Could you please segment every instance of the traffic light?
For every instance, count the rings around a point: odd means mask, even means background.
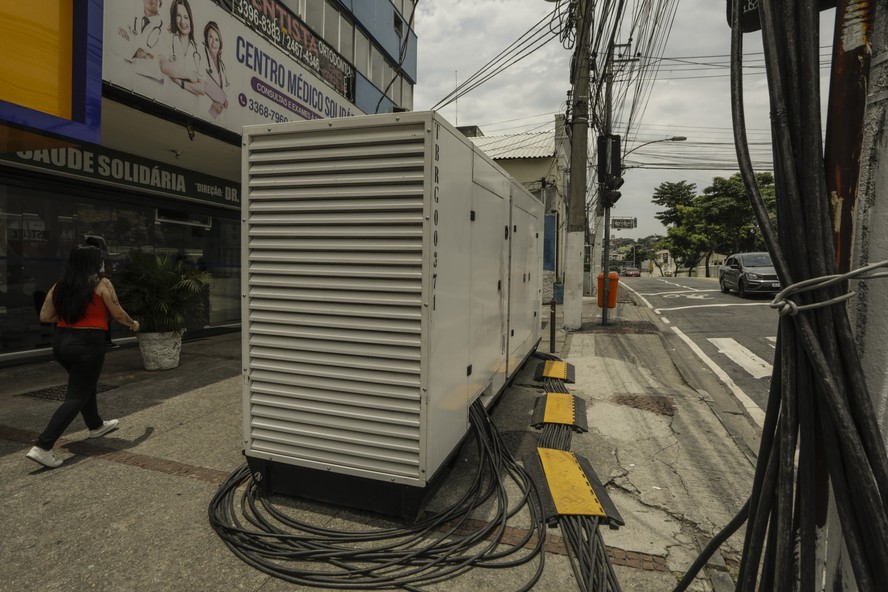
[[[608,208],[612,207],[621,198],[621,192],[617,190],[623,185],[624,181],[623,177],[616,176],[610,178],[605,182],[602,195],[602,203],[603,207]]]
[[[621,192],[614,190],[605,190],[603,193],[603,207],[608,208],[612,207],[618,201],[621,196]]]
[[[598,177],[599,183],[608,184],[621,175],[621,157],[620,146],[621,136],[612,134],[598,136]]]

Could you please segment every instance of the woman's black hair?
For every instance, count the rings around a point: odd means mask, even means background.
[[[75,323],[85,317],[86,309],[100,280],[100,271],[103,261],[100,249],[93,246],[80,246],[74,248],[70,254],[61,279],[57,282],[53,291],[53,304],[60,319],[70,324]]]

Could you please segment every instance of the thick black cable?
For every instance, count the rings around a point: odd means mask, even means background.
[[[211,524],[234,554],[253,567],[281,579],[306,586],[352,589],[375,589],[390,587],[418,590],[417,586],[438,582],[455,577],[475,567],[508,568],[539,558],[536,571],[522,589],[529,590],[542,575],[545,529],[540,518],[538,501],[531,479],[506,449],[501,438],[479,402],[469,410],[479,460],[475,478],[458,503],[444,511],[424,518],[411,527],[376,529],[361,533],[346,533],[310,526],[288,516],[277,508],[252,479],[246,466],[232,473],[213,498],[208,511]],[[464,524],[469,512],[492,496],[498,504],[494,516],[485,526],[457,537],[456,532]],[[518,543],[506,544],[503,540],[507,520],[523,509],[528,509],[533,526]],[[499,474],[506,474],[517,482],[523,494],[511,509]],[[299,562],[299,570],[281,564],[286,561],[321,562],[327,567],[312,571]],[[242,487],[240,513],[256,530],[245,527],[235,511],[235,491]],[[377,541],[377,546],[367,549],[358,544]],[[339,573],[330,573],[329,565],[338,568]],[[535,545],[528,544],[534,536]]]
[[[822,456],[822,443],[817,441],[816,434],[817,417],[816,404],[810,372],[799,373],[799,458],[797,498],[798,513],[800,590],[811,590],[815,588],[817,508],[815,498],[824,499],[826,495],[812,495],[818,486],[818,461]],[[794,347],[797,352],[803,351],[797,342]],[[825,489],[825,479],[819,479]]]
[[[790,115],[775,119],[775,138],[778,154],[786,163],[784,173],[786,196],[803,215],[807,228],[807,236],[800,242],[792,241],[789,246],[809,245],[812,251],[799,261],[802,266],[809,265],[818,276],[834,272],[835,264],[829,223],[819,130],[819,113],[805,113],[806,106],[819,98],[809,80],[802,80],[800,90],[794,96],[800,106],[800,116],[793,110],[787,110],[783,79],[798,80],[807,76],[788,76],[780,71],[795,65],[795,51],[782,61],[770,56],[779,43],[779,26],[790,27],[785,19],[777,16],[769,0],[762,1],[762,28],[769,68],[769,87],[776,113]],[[811,360],[832,419],[841,436],[838,440],[848,465],[862,485],[854,499],[836,497],[836,504],[848,504],[858,519],[843,526],[847,528],[862,528],[868,539],[866,551],[881,558],[871,562],[878,587],[888,588],[888,572],[885,568],[885,555],[888,548],[888,523],[884,503],[884,495],[880,495],[877,473],[886,460],[866,451],[865,420],[857,422],[850,409],[850,399],[853,395],[847,388],[844,377],[847,372],[829,361],[842,359],[835,347],[836,336],[848,322],[846,314],[840,314],[833,308],[817,310],[815,325],[804,314],[796,318],[805,348]],[[801,2],[803,22],[794,18],[797,27],[804,29],[817,14],[812,1]],[[818,129],[816,144],[810,134],[793,138],[791,122],[800,130]],[[805,173],[796,170],[796,162],[804,163]],[[784,32],[784,37],[792,44],[796,38]],[[818,164],[815,174],[811,174],[811,167]],[[797,161],[795,155],[797,147],[801,155]],[[801,195],[812,197],[803,202]],[[815,237],[814,241],[804,239],[811,236]],[[876,464],[869,463],[875,457]]]
[[[684,592],[693,581],[701,569],[706,565],[709,560],[725,541],[733,535],[746,521],[749,510],[749,500],[747,500],[741,509],[721,531],[714,536],[701,552],[674,588],[672,592]]]
[[[841,481],[836,489],[836,501],[849,549],[853,546],[862,553],[849,552],[855,573],[866,585],[872,568],[884,572],[884,502],[879,500],[880,489],[884,501],[883,470],[886,463],[882,442],[872,442],[871,419],[860,412],[871,404],[859,367],[842,346],[836,350],[830,339],[848,344],[847,350],[855,350],[846,316],[831,310],[817,315],[816,329],[806,317],[797,319],[801,342],[812,363],[810,374],[816,378],[814,385],[818,403],[829,411],[823,418],[836,423],[823,423],[826,433],[836,428],[842,436],[834,439],[836,446],[828,451],[830,476]],[[763,1],[761,10],[771,93],[776,154],[775,167],[779,181],[778,204],[784,214],[803,213],[805,224],[790,224],[783,234],[799,236],[781,236],[782,244],[788,246],[793,263],[800,261],[801,277],[829,269],[831,239],[826,228],[821,175],[808,172],[802,178],[816,177],[816,183],[800,192],[793,147],[797,145],[806,168],[819,161],[819,134],[810,133],[804,138],[793,137],[793,129],[819,130],[819,109],[807,108],[807,112],[786,111],[782,83],[784,76],[796,84],[798,103],[810,105],[807,97],[813,96],[811,85],[816,76],[800,76],[783,74],[783,70],[796,73],[807,66],[810,75],[813,61],[809,55],[796,60],[796,49],[799,44],[807,48],[813,45],[807,38],[797,44],[792,30],[782,32],[790,47],[789,56],[779,54],[774,24],[776,20],[788,27],[797,25],[793,10],[785,3],[782,18],[772,16],[772,4]],[[789,271],[765,216],[759,215],[760,199],[745,149],[745,134],[742,119],[742,90],[735,57],[732,61],[732,93],[736,146],[742,175],[783,284],[790,284]],[[751,589],[756,578],[759,562],[749,544],[759,538],[753,534],[755,527],[750,524],[741,572],[741,589]],[[853,504],[844,485],[844,456],[850,461],[849,469],[863,485],[864,504]],[[732,31],[732,55],[740,56],[739,6],[735,6]],[[839,370],[851,375],[857,388],[849,389],[841,376],[835,376],[827,360],[843,361]],[[802,569],[812,564],[812,540],[802,540]],[[806,253],[806,238],[813,233],[825,238],[814,241],[817,254]],[[763,568],[762,584],[769,586],[772,562],[769,555]],[[804,207],[799,193],[820,197],[812,207]],[[799,518],[800,529],[810,537],[810,518]],[[802,441],[799,460],[815,452]],[[803,6],[803,14],[808,20],[816,11],[809,2]],[[865,550],[852,540],[859,535],[866,535]],[[859,557],[867,553],[880,560],[867,562]],[[878,587],[884,588],[883,574],[878,574]],[[824,350],[817,341],[826,337]],[[798,26],[803,29],[810,24],[806,21]],[[772,531],[768,540],[773,541],[776,535]],[[807,366],[800,358],[797,366]],[[816,271],[807,268],[810,262]]]
[[[781,388],[781,411],[778,435],[779,459],[777,486],[775,491],[776,503],[774,540],[776,544],[774,556],[774,576],[778,589],[791,590],[791,582],[794,578],[794,563],[793,550],[795,538],[794,531],[793,509],[795,498],[795,469],[794,464],[798,430],[798,416],[795,373],[797,365],[793,363],[795,350],[793,340],[787,339],[781,343],[780,357],[785,361],[781,366],[780,384]]]

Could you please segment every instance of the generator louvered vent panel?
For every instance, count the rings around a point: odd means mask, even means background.
[[[425,129],[420,123],[415,126],[382,127],[375,131],[326,129],[252,138],[248,168],[248,301],[250,385],[250,449],[340,467],[416,479],[420,469],[420,362]]]

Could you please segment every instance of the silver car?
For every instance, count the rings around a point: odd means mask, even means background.
[[[769,253],[765,252],[753,252],[751,253],[740,253],[729,256],[719,271],[719,285],[724,294],[734,289],[741,298],[754,293],[761,293],[776,294],[780,289],[780,284]]]

